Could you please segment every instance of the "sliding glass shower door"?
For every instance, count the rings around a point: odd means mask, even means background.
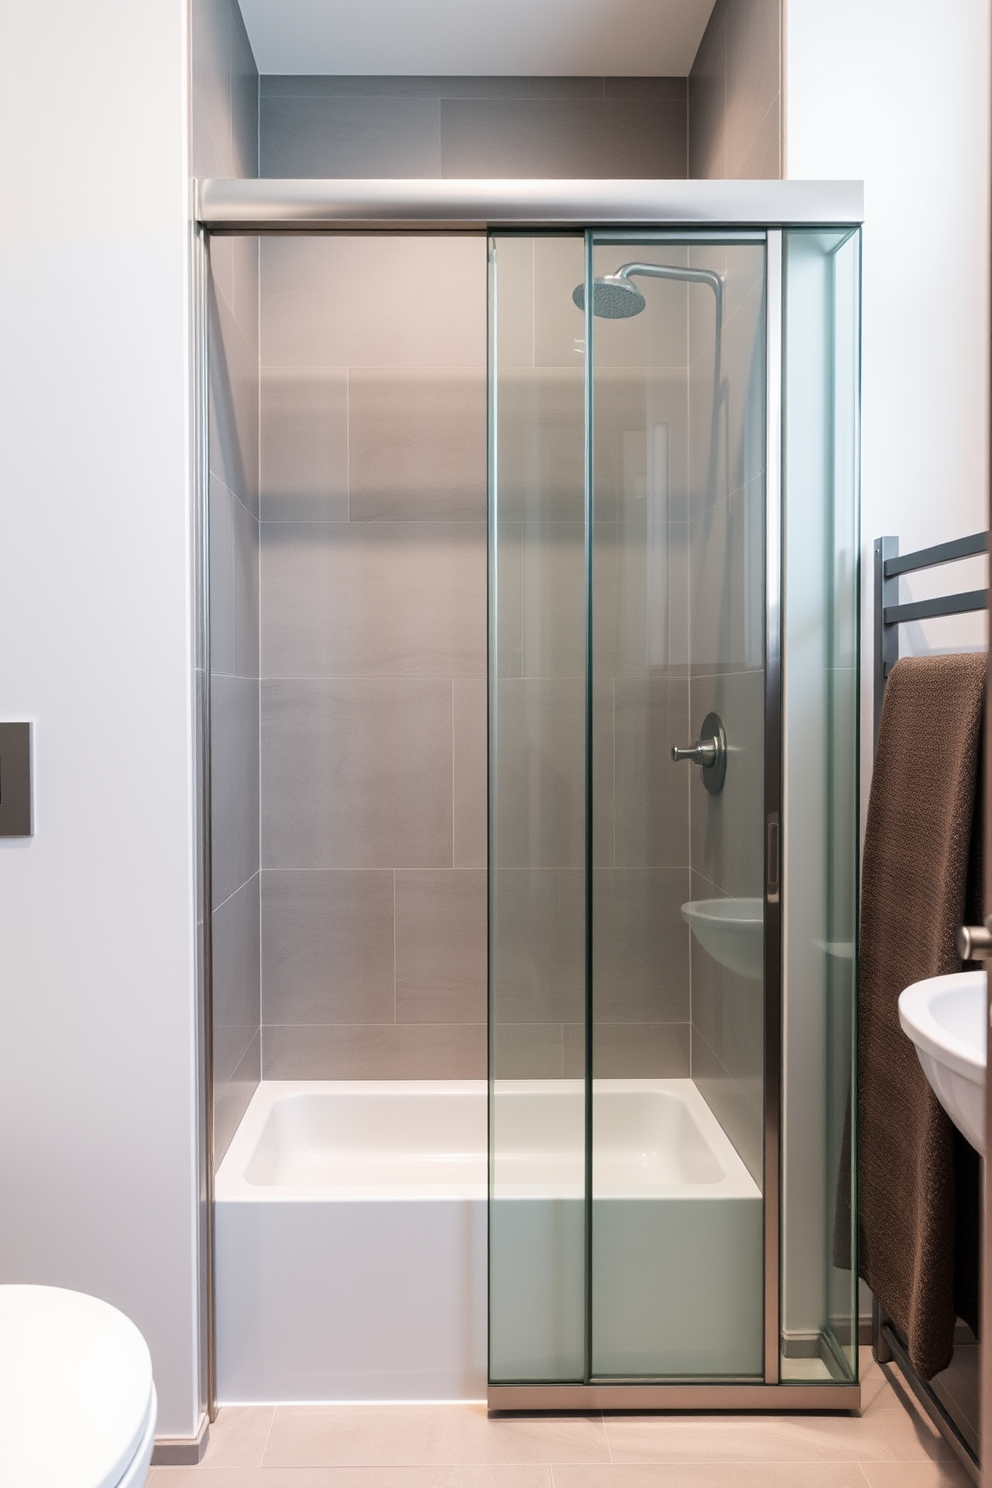
[[[763,1353],[765,498],[765,246],[763,236],[716,240],[592,234],[491,239],[491,1009],[490,1355],[493,1381],[761,1378]]]

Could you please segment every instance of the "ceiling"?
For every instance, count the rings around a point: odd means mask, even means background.
[[[239,0],[260,74],[612,76],[687,76],[715,0],[358,0]]]

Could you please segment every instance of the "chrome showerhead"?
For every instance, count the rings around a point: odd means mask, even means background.
[[[598,317],[612,319],[631,318],[644,310],[646,301],[639,289],[625,276],[618,274],[595,279],[593,286],[593,313]],[[585,284],[581,283],[573,291],[572,300],[581,311],[585,309]]]

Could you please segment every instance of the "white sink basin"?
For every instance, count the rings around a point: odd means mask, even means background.
[[[900,1026],[914,1044],[922,1068],[944,1110],[973,1147],[984,1154],[984,1092],[986,1057],[986,973],[973,971],[922,980],[905,989],[898,999]]]
[[[721,898],[687,902],[681,906],[681,913],[698,941],[722,966],[750,980],[761,980],[763,975],[763,904],[761,898]]]

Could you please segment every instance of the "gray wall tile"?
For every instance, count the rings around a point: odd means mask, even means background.
[[[262,999],[264,1022],[281,1024],[360,1023],[392,1023],[394,1019],[394,891],[391,871],[267,871],[262,874]]]
[[[238,500],[231,500],[232,528],[232,588],[234,671],[236,675],[257,679],[259,674],[259,522]]]
[[[496,872],[493,958],[495,1018],[500,1025],[547,1024],[582,1021],[584,1016],[585,978],[585,894],[583,869],[510,868]]]
[[[710,711],[718,712],[726,726],[729,756],[725,783],[719,795],[710,795],[700,782],[698,770],[692,769],[689,789],[691,804],[691,865],[723,893],[741,896],[761,895],[763,885],[764,801],[764,673],[756,671],[693,678],[691,685],[691,716],[699,722]]]
[[[263,521],[329,521],[348,520],[348,377],[346,368],[263,368],[260,393],[261,448],[260,459],[260,510]]]
[[[220,1165],[261,1077],[261,1032],[256,1032],[249,1048],[231,1079],[214,1091],[214,1170]]]
[[[594,1076],[599,1079],[625,1078],[638,1079],[687,1078],[690,1071],[690,1027],[688,1023],[611,1023],[596,1021],[594,1037]],[[578,1078],[584,1069],[584,1035],[581,1027],[573,1025],[566,1029],[565,1060],[565,1077]]]
[[[579,678],[500,678],[497,691],[500,743],[496,765],[496,827],[498,867],[580,867],[585,859],[585,679]]]
[[[210,468],[253,514],[258,515],[258,360],[223,295],[213,291],[210,296],[210,416],[209,439]]]
[[[439,870],[430,871],[396,871],[395,880],[396,1022],[401,1023],[484,1023],[486,1018],[487,970],[486,941],[487,904],[486,873],[482,870]]]
[[[684,102],[625,96],[591,100],[473,100],[443,99],[440,106],[441,175],[450,178],[474,177],[601,178],[684,178],[687,170],[686,111]]]
[[[487,1064],[485,1024],[443,1024],[300,1026],[266,1025],[264,1030],[263,1079],[485,1079]]]
[[[450,867],[452,847],[451,683],[441,679],[263,680],[261,768],[263,866],[267,868],[339,868]]]
[[[487,685],[485,679],[456,678],[453,683],[453,865],[457,868],[486,868],[488,860],[487,839],[488,751],[487,728]]]
[[[689,869],[600,868],[593,872],[593,954],[594,1004],[596,1023],[688,1023],[690,1019],[689,970],[689,932],[679,908],[689,897]]]
[[[687,170],[687,85],[683,78],[523,77],[269,77],[260,80],[261,175],[299,177],[502,177],[685,177]]]
[[[351,520],[485,520],[487,464],[487,396],[483,371],[394,368],[352,368],[349,379],[349,487]]]
[[[531,1022],[519,1024],[499,1022],[494,1031],[495,1077],[501,1080],[518,1079],[561,1079],[565,1071],[564,1058],[564,1029],[560,1023],[546,1024]]]
[[[760,1188],[763,1183],[763,1119],[761,1110],[750,1103],[739,1083],[733,1079],[702,1036],[694,1031],[692,1050],[692,1078]]]
[[[257,1038],[260,1020],[259,974],[259,879],[256,873],[251,879],[215,909],[212,916],[213,986],[213,1029],[214,1079],[218,1087],[232,1079],[253,1040]]]
[[[685,79],[606,79],[594,76],[562,77],[478,75],[461,76],[373,75],[263,75],[260,79],[261,97],[356,97],[503,98],[602,98],[605,88],[631,81],[668,85],[676,97],[679,86],[685,91]]]
[[[260,100],[261,177],[364,178],[382,176],[422,178],[439,176],[439,102],[429,97],[274,95],[265,93]]]
[[[346,676],[486,676],[486,530],[483,523],[348,522],[317,524],[263,523],[262,552],[263,624],[262,673],[266,677]]]
[[[213,900],[215,908],[257,872],[259,864],[259,796],[259,722],[258,681],[218,675],[212,678],[211,752],[212,756],[212,840]]]
[[[615,683],[616,777],[616,863],[623,866],[688,866],[689,796],[689,767],[671,762],[672,745],[689,743],[689,688],[686,679],[658,677],[647,680],[619,677]]]
[[[218,477],[211,472],[209,479],[210,645],[211,668],[214,672],[233,675],[235,671],[234,596],[234,510],[237,500]]]
[[[263,367],[399,367],[461,369],[484,380],[486,364],[486,243],[483,236],[377,236],[266,238],[261,241],[261,338]]]
[[[689,175],[700,178],[779,178],[783,175],[782,141],[782,0],[717,0],[690,72],[688,97]]]

